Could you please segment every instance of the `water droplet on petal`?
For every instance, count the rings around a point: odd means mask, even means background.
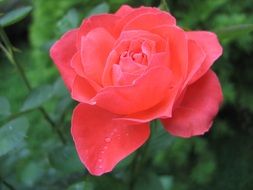
[[[117,129],[112,130],[115,132],[117,132]]]
[[[106,146],[104,146],[105,151],[107,149],[109,148]]]
[[[126,133],[126,136],[129,136],[129,133]]]
[[[105,142],[109,143],[110,141],[111,143],[111,138],[107,137],[106,139],[105,137]]]
[[[101,157],[99,160],[98,158],[98,162],[102,162],[102,161]]]

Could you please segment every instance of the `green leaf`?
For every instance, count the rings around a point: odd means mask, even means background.
[[[158,176],[154,173],[146,171],[146,172],[142,174],[144,175],[140,175],[138,178],[138,180],[134,188],[134,190],[152,190],[157,189],[162,190],[164,189],[162,184]]]
[[[33,161],[28,162],[28,163],[21,166],[21,169],[19,169],[20,175],[19,177],[23,184],[24,184],[31,187],[38,181],[40,180],[44,173],[45,167],[45,165],[37,160],[33,162]]]
[[[148,150],[153,153],[155,152],[159,152],[166,149],[171,145],[175,138],[168,133],[164,129],[161,122],[158,120],[153,120],[151,124],[151,131],[152,129],[151,135],[149,148]]]
[[[69,95],[69,93],[62,79],[60,77],[54,82],[53,87],[53,96],[62,97],[70,96]]]
[[[19,145],[23,140],[26,134],[29,124],[27,119],[23,117],[19,117],[21,118],[18,118],[9,122],[0,128],[0,156],[1,156],[7,153]]]
[[[94,188],[92,183],[88,181],[84,181],[80,182],[73,184],[70,186],[69,186],[67,190],[93,190]]]
[[[97,178],[88,178],[88,180],[92,182],[93,185],[94,183],[94,189],[97,190],[106,190],[110,189],[117,190],[126,190],[130,188],[127,188],[126,184],[122,179],[118,178],[108,175],[104,175]],[[113,185],[113,189],[112,187]]]
[[[91,16],[97,14],[105,13],[109,12],[109,5],[108,4],[104,2],[105,3],[102,3],[96,6],[89,12],[87,16]]]
[[[16,23],[23,19],[24,18],[29,14],[32,9],[32,7],[30,6],[24,6],[26,7],[22,7],[9,12],[0,18],[0,25],[1,27],[5,27]]]
[[[77,27],[79,22],[79,16],[76,10],[74,9],[72,9],[67,12],[67,13],[62,19],[57,22],[57,27],[59,34],[62,34],[69,30]]]
[[[161,176],[160,179],[162,185],[164,189],[168,190],[172,189],[173,183],[173,177],[168,175],[163,175],[165,176]]]
[[[240,38],[240,37],[249,33],[253,31],[253,24],[239,24],[241,25],[236,25],[224,28],[222,28],[215,30],[220,39],[225,40],[229,39],[230,40],[237,39],[235,38]]]
[[[167,0],[161,0],[161,2],[159,6],[159,7],[161,10],[169,12],[169,7],[166,1]]]
[[[2,116],[6,116],[10,115],[11,111],[10,113],[10,105],[8,99],[4,97],[0,97],[0,119]]]
[[[44,103],[50,99],[52,97],[53,93],[53,87],[49,85],[43,85],[45,86],[40,86],[40,87],[32,91],[27,98],[24,103],[21,109],[21,111],[24,111],[32,109],[39,107]]]
[[[64,147],[59,147],[55,148],[52,152],[50,152],[48,157],[51,165],[58,170],[68,173],[75,172],[80,172],[84,171],[84,169],[80,161],[74,148],[74,145],[67,145]]]

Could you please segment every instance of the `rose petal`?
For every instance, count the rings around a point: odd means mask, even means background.
[[[178,90],[178,88],[174,87],[169,89],[168,90],[165,96],[164,100],[163,100],[159,103],[150,109],[139,112],[138,113],[130,114],[126,116],[118,118],[116,119],[118,120],[130,123],[134,122],[135,124],[136,122],[143,123],[149,122],[151,121],[158,118],[168,118],[172,116],[172,111],[174,103],[175,105],[175,100]]]
[[[136,30],[131,30],[129,31],[123,31],[120,36],[117,40],[115,44],[115,50],[119,52],[120,54],[120,50],[124,48],[125,48],[127,40],[128,41],[130,42],[135,41],[149,41],[150,45],[152,42],[155,47],[156,51],[160,51],[165,50],[166,45],[166,41],[160,36],[156,34],[152,33],[148,31]],[[121,47],[122,45],[123,47]],[[141,49],[141,46],[140,47]]]
[[[120,56],[118,52],[114,50],[113,50],[109,53],[106,63],[102,77],[102,84],[104,87],[109,86],[111,86],[113,84],[112,69],[113,65],[118,63],[119,61]]]
[[[185,93],[182,101],[180,107],[175,108],[173,112],[172,118],[164,119],[162,121],[166,130],[173,135],[183,137],[189,137],[197,135],[201,135],[208,131],[212,124],[213,119],[217,113],[220,105],[222,101],[222,93],[221,89],[220,84],[214,72],[210,70],[201,78],[193,84],[188,87]]]
[[[73,83],[72,89],[71,96],[74,100],[85,103],[89,103],[90,100],[96,95],[97,91],[97,89],[93,87],[88,79],[82,77],[77,75]]]
[[[222,53],[222,48],[219,42],[217,37],[214,33],[210,32],[202,31],[195,31],[191,32],[186,32],[187,37],[192,40],[193,40],[202,48],[206,55],[206,58],[202,65],[201,65],[199,69],[190,82],[191,83],[192,83],[197,80],[207,72],[210,68],[214,61],[220,57]]]
[[[115,14],[117,16],[123,17],[129,14],[133,11],[136,10],[131,7],[127,5],[122,5]]]
[[[139,15],[130,21],[126,24],[124,26],[122,30],[124,31],[128,30],[132,30],[136,29],[141,30],[148,31],[155,27],[155,26],[166,25],[175,25],[176,22],[174,17],[167,13],[159,11],[160,12],[154,13],[147,13]]]
[[[101,80],[104,69],[108,55],[112,48],[115,40],[114,39],[105,29],[101,28],[96,28],[90,32],[84,37],[82,39],[81,58],[84,70],[85,75],[89,78],[95,81],[96,83],[101,84]],[[101,48],[103,48],[102,52]]]
[[[161,101],[170,87],[172,75],[171,71],[165,67],[158,67],[148,70],[140,79],[136,80],[134,85],[128,86],[119,86],[107,87],[101,90],[96,96],[93,100],[97,103],[97,105],[111,112],[124,115],[127,114],[132,114],[140,111],[145,110],[155,105]]]
[[[77,75],[79,75],[83,77],[85,76],[83,65],[81,59],[81,55],[80,51],[77,51],[77,52],[73,57],[71,61],[71,67],[73,68]]]
[[[69,90],[71,91],[71,87],[74,80],[76,74],[75,73],[71,66],[71,60],[77,50],[76,46],[77,28],[66,33],[57,41],[55,43],[50,49],[50,55],[59,70],[64,82]]]
[[[153,32],[161,36],[165,39],[167,39],[169,47],[168,46],[170,58],[170,67],[173,73],[177,78],[177,80],[181,80],[182,81],[186,79],[188,60],[188,41],[186,37],[185,32],[180,28],[176,26],[172,26],[164,25],[162,26],[156,27],[152,29],[152,33]]]
[[[72,126],[71,131],[75,144],[78,154],[83,164],[84,164],[91,174],[96,175],[101,175],[104,173],[109,172],[114,168],[117,163],[133,152],[138,148],[148,139],[150,132],[148,124],[138,124],[133,126],[129,126],[121,122],[114,122],[113,119],[118,117],[117,115],[113,114],[95,106],[91,106],[86,104],[79,104],[75,109],[73,113],[72,122]]]
[[[78,42],[77,46],[80,50],[82,38],[88,34],[91,31],[97,28],[103,28],[113,36],[115,36],[115,33],[112,26],[115,26],[116,24],[120,19],[120,17],[110,14],[102,14],[98,15],[95,15],[88,18],[83,21],[79,29],[77,39],[78,37],[77,42]]]
[[[174,17],[168,13],[167,12],[163,12],[159,9],[157,8],[145,7],[142,7],[134,9],[132,12],[131,12],[123,17],[122,18],[120,21],[118,21],[114,28],[114,32],[118,35],[122,32],[122,30],[128,23],[133,21],[138,17],[141,15],[150,13],[155,15],[156,14],[161,14],[161,11],[164,16],[162,16],[163,22],[171,25],[175,25],[176,23],[176,21]],[[145,25],[145,23],[150,22],[149,20],[144,20],[144,22],[139,26]],[[138,29],[139,29],[139,27],[135,28]]]
[[[113,82],[115,86],[132,85],[134,80],[136,79],[141,75],[137,74],[133,74],[125,72],[123,72],[119,65],[114,64],[113,67],[112,72]]]
[[[188,85],[189,82],[201,66],[203,63],[206,57],[206,55],[204,51],[202,49],[195,41],[191,40],[189,40],[188,43],[188,65],[187,78],[184,85],[183,84],[183,88],[187,85]]]

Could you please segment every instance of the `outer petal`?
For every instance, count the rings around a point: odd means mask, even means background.
[[[115,33],[112,26],[115,26],[118,21],[119,21],[120,17],[110,14],[102,14],[98,15],[95,15],[88,18],[83,21],[78,32],[78,40],[77,40],[79,44],[78,43],[77,47],[80,48],[81,39],[91,31],[97,28],[103,28],[113,36],[115,36]]]
[[[222,53],[222,48],[219,42],[217,37],[214,33],[210,32],[202,31],[194,31],[192,32],[186,32],[186,34],[188,37],[188,39],[194,40],[204,51],[206,55],[206,57],[199,69],[193,77],[190,83],[192,83],[197,80],[207,72],[210,68],[214,61],[220,57]]]
[[[152,13],[155,17],[155,14],[161,14],[165,15],[163,17],[164,24],[175,25],[176,23],[176,21],[174,17],[168,13],[166,12],[164,12],[157,8],[145,7],[135,8],[131,13],[129,10],[129,14],[125,14],[117,23],[114,28],[114,33],[118,35],[119,35],[124,27],[135,20],[138,17],[144,14]],[[149,21],[147,20],[145,20],[145,23],[141,23],[136,29],[137,29]]]
[[[220,84],[214,72],[210,70],[203,77],[193,84],[189,86],[184,95],[183,101],[181,103],[180,107],[176,108],[173,113],[172,118],[164,119],[162,121],[167,131],[176,136],[185,137],[190,137],[196,135],[201,135],[208,131],[212,124],[213,119],[217,113],[220,105],[222,101],[222,93],[221,89]]]
[[[115,14],[116,16],[120,16],[121,17],[125,16],[129,14],[133,11],[135,10],[131,7],[127,5],[122,5],[119,9]]]
[[[203,63],[206,57],[206,55],[202,48],[194,41],[193,40],[189,40],[188,43],[188,66],[187,77],[182,88],[184,89],[185,86],[188,85],[189,81],[193,79],[192,78],[196,73]]]
[[[99,108],[95,106],[91,106],[86,104],[79,104],[75,109],[73,114],[72,123],[72,130],[71,130],[78,154],[83,164],[84,164],[91,174],[96,175],[101,175],[112,170],[119,161],[123,159],[134,151],[138,148],[148,139],[150,131],[148,124],[141,124],[129,126],[121,122],[114,121],[113,119],[117,118],[118,116]]]
[[[169,13],[161,12],[163,11],[158,11],[154,13],[147,13],[139,15],[124,25],[126,26],[123,27],[123,31],[128,30],[132,30],[136,29],[141,30],[149,30],[153,28],[155,27],[153,26],[168,25],[175,25],[176,22],[174,17],[172,17]]]
[[[111,112],[122,115],[135,113],[152,107],[159,103],[164,97],[167,92],[170,88],[173,75],[169,69],[165,67],[157,67],[149,70],[140,78],[136,80],[134,84],[130,86],[123,86],[107,87],[103,89],[98,93],[94,99],[98,106],[103,108]]]
[[[107,57],[113,46],[115,40],[114,39],[104,28],[96,28],[90,32],[84,37],[82,38],[81,51],[81,59],[83,66],[85,75],[96,82],[96,83],[101,84],[101,80],[105,65]]]
[[[71,60],[77,50],[76,46],[77,28],[66,33],[62,36],[60,40],[59,40],[51,47],[50,51],[50,55],[59,70],[64,81],[68,89],[70,90],[76,74],[75,73],[71,66]]]

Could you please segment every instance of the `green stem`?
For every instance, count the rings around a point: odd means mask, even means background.
[[[13,114],[9,116],[8,117],[1,120],[2,121],[6,122],[6,123],[21,116],[31,112],[37,109],[36,107],[36,109],[32,109],[24,111],[23,111],[16,113]]]
[[[0,180],[2,184],[11,190],[15,190],[16,189],[12,186],[14,185],[12,185],[5,180],[0,177]]]
[[[23,69],[23,68],[15,59],[11,42],[9,41],[8,37],[2,28],[0,26],[0,36],[2,39],[4,43],[7,48],[6,48],[1,44],[0,48],[4,50],[4,52],[6,51],[9,53],[7,54],[6,54],[8,59],[16,68],[27,89],[30,93],[32,91],[32,87]],[[63,144],[66,144],[66,140],[63,135],[59,128],[56,125],[49,115],[43,107],[39,107],[38,109],[42,114],[45,119],[50,125],[53,129],[58,135],[60,139]]]
[[[147,161],[146,156],[148,149],[150,141],[151,140],[148,140],[141,149],[138,149],[133,160],[131,164],[130,173],[131,173],[129,183],[129,190],[133,190],[135,186],[137,180],[141,170],[144,166],[146,162]],[[157,123],[157,121],[155,120],[151,122],[151,128],[152,128],[156,127]]]

